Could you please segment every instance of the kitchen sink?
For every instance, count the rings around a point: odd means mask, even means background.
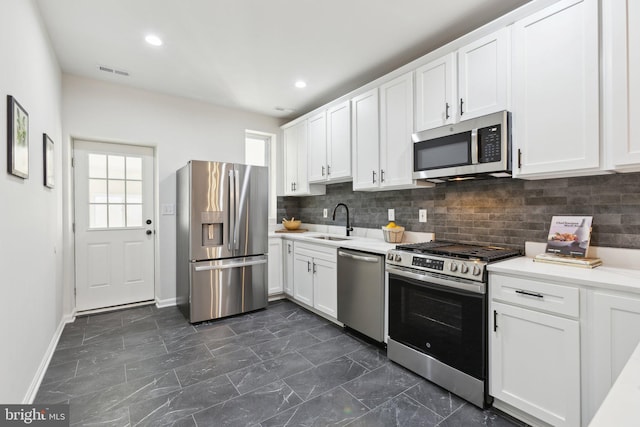
[[[349,240],[349,238],[345,237],[341,237],[325,235],[320,235],[316,236],[308,236],[312,238],[319,239],[333,241],[340,241]]]

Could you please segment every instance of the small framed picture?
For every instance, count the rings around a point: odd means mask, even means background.
[[[23,179],[27,179],[29,175],[29,119],[28,114],[24,108],[19,104],[17,100],[8,94],[7,101],[8,123],[7,133],[8,141],[8,172]]]
[[[54,143],[49,136],[45,133],[43,136],[43,148],[44,170],[44,185],[49,188],[54,188],[55,171],[54,166]]]

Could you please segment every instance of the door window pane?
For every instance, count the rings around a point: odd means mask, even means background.
[[[107,203],[107,181],[103,179],[89,179],[89,203]]]
[[[89,176],[91,178],[107,178],[107,156],[100,154],[89,154],[88,164]]]
[[[126,206],[127,212],[127,227],[142,227],[142,205],[132,205],[130,204]]]
[[[110,204],[108,207],[109,218],[108,219],[109,224],[109,228],[120,227],[125,227],[125,205],[118,205]]]
[[[126,181],[126,203],[142,203],[142,181]]]
[[[125,203],[125,181],[117,180],[108,180],[108,199],[109,203]]]
[[[92,204],[89,208],[89,214],[90,218],[89,223],[90,228],[106,228],[108,225],[107,208],[107,204]]]
[[[142,159],[139,157],[126,157],[126,180],[142,180]]]
[[[125,179],[125,156],[120,156],[108,155],[108,177],[111,179]]]

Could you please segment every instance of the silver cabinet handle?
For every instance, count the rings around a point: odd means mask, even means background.
[[[380,182],[383,183],[385,182],[385,173],[383,169],[381,169],[380,172]]]
[[[308,272],[311,272],[311,262],[309,261],[307,261],[308,267]]]
[[[327,165],[327,176],[329,176],[331,172],[330,171],[330,165]]]
[[[338,255],[342,257],[353,259],[360,261],[373,263],[377,263],[380,261],[380,257],[370,257],[358,255],[353,254],[341,251],[338,251]]]
[[[324,178],[325,174],[325,167],[323,164],[321,174]]]
[[[541,299],[545,297],[542,294],[529,292],[522,290],[515,290],[515,293],[522,295],[524,295],[539,298]]]
[[[374,171],[372,171],[372,183],[376,183],[376,172]]]
[[[314,261],[313,266],[313,272],[314,274],[317,273],[317,265]]]

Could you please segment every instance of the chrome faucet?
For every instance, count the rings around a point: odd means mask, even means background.
[[[335,207],[333,211],[332,219],[335,221],[336,213],[337,208],[340,206],[344,206],[344,207],[346,211],[346,236],[350,236],[350,232],[353,231],[353,227],[350,226],[349,215],[349,210],[346,204],[342,203],[338,203]]]

